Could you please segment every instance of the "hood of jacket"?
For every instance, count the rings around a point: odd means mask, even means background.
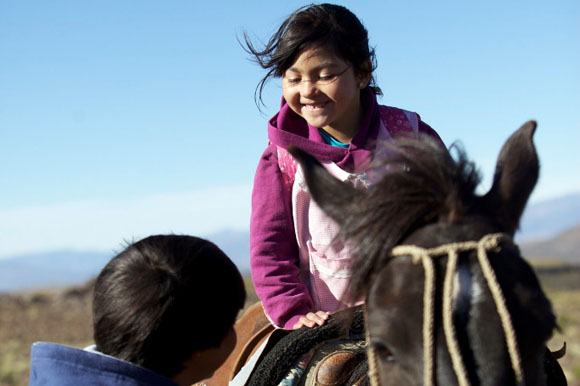
[[[320,134],[318,128],[309,125],[304,119],[294,112],[283,98],[279,112],[271,118],[268,124],[268,135],[270,142],[283,148],[293,145],[305,150],[321,161],[327,161],[335,163],[344,170],[351,171],[358,169],[369,160],[378,135],[380,118],[379,107],[375,95],[367,88],[361,91],[361,108],[364,113],[359,130],[351,142],[348,148],[341,148],[332,146],[325,143]]]
[[[98,353],[53,343],[37,342],[32,345],[31,350],[30,386],[76,386],[80,385],[89,386],[105,385],[118,386],[177,386],[174,382],[156,373],[131,363]]]

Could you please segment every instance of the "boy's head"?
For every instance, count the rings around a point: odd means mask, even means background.
[[[172,235],[160,235],[148,237],[130,245],[108,263],[98,276],[95,286],[93,304],[94,338],[98,351],[141,366],[172,379],[185,368],[195,353],[222,350],[225,358],[234,346],[221,348],[226,336],[231,340],[232,328],[239,310],[243,307],[246,295],[243,280],[237,268],[227,256],[213,243],[196,237]]]

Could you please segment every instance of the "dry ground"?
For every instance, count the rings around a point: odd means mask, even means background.
[[[28,294],[0,295],[0,386],[19,386],[28,384],[30,344],[35,341],[53,341],[77,347],[84,347],[92,343],[92,330],[90,316],[90,287],[92,282],[84,286],[61,290],[50,290]],[[550,276],[546,278],[541,276],[558,317],[561,333],[556,333],[548,345],[553,350],[560,348],[563,342],[567,341],[567,354],[561,361],[570,386],[580,386],[580,288],[566,289],[561,288],[564,281]],[[256,297],[248,280],[249,303],[256,302]],[[580,277],[572,278],[571,283],[580,283]],[[553,288],[550,282],[557,283]]]
[[[29,356],[31,343],[38,341],[52,341],[83,348],[91,343],[92,335],[90,304],[87,297],[88,287],[77,290],[58,290],[38,292],[33,294],[13,295],[0,295],[0,386],[28,385]]]
[[[566,355],[560,361],[568,380],[569,386],[580,386],[580,290],[558,290],[560,291],[550,292],[549,296],[553,304],[554,309],[558,317],[558,323],[562,332],[556,332],[547,346],[552,350],[556,350],[562,347],[563,342],[566,342],[567,350]]]

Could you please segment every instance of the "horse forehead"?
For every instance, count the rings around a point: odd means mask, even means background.
[[[406,304],[423,298],[425,279],[424,268],[420,261],[414,261],[411,256],[401,256],[394,259],[379,271],[370,287],[367,300],[370,307],[391,307],[401,303]],[[461,259],[458,265],[453,278],[453,300],[460,299],[469,299],[473,304],[482,300],[484,290],[480,282],[474,280],[469,259]],[[435,257],[435,264],[445,267],[447,257]],[[436,281],[439,285],[442,277]]]
[[[441,222],[430,224],[418,229],[409,235],[401,244],[414,245],[424,248],[431,248],[446,244],[458,242],[479,240],[484,235],[498,232],[491,219],[480,216],[473,215],[465,218],[463,221],[455,223]]]
[[[379,320],[394,320],[421,311],[421,303],[423,296],[423,283],[424,273],[421,264],[415,264],[410,256],[402,256],[390,262],[379,271],[369,289],[366,303],[370,319],[376,318]]]
[[[373,299],[381,305],[385,302],[390,302],[394,301],[401,296],[406,296],[421,295],[423,288],[422,286],[424,274],[422,266],[413,261],[412,256],[400,256],[390,261],[383,267],[378,272],[374,279],[369,292],[369,299]]]

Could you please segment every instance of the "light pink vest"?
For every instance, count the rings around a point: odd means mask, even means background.
[[[303,173],[299,164],[284,148],[278,147],[278,163],[288,189],[291,189],[292,210],[295,233],[300,255],[299,261],[300,279],[308,288],[313,301],[315,311],[321,310],[331,312],[361,303],[359,302],[346,302],[343,298],[351,276],[350,271],[353,261],[352,246],[337,237],[339,230],[338,224],[324,213],[311,197],[305,182]],[[409,131],[418,132],[418,116],[414,113],[403,110],[381,106],[381,118],[379,134],[377,140],[377,149],[380,154],[380,145],[391,139],[391,133],[402,131]],[[365,172],[348,173],[339,167],[333,162],[324,162],[323,165],[330,174],[342,181],[350,181],[357,187],[365,187],[373,183]]]

